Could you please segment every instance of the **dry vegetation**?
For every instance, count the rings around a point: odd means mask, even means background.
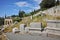
[[[7,40],[7,37],[3,34],[1,35],[0,36],[0,40]]]
[[[48,15],[42,16],[38,15],[40,16],[33,17],[32,21],[30,18],[31,17],[25,17],[21,22],[17,22],[19,23],[12,25],[14,26],[9,26],[9,27],[5,29],[5,31],[10,32],[11,32],[14,27],[20,28],[19,27],[19,25],[22,24],[26,24],[27,26],[28,27],[29,27],[31,22],[42,22],[42,26],[45,27],[46,27],[46,19],[51,20],[60,19],[60,15],[59,17],[54,17],[50,15],[46,14]]]

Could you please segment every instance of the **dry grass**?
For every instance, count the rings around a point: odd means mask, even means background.
[[[60,16],[54,17],[56,18],[56,20],[60,20]]]
[[[54,16],[50,15],[47,14],[46,17],[48,20],[54,20],[56,18]]]
[[[3,33],[1,36],[0,34],[0,40],[7,40],[6,35],[5,37]]]
[[[12,29],[15,27],[19,28],[20,24],[27,24],[28,27],[31,21],[32,23],[32,20],[28,17],[26,18],[24,18],[21,22],[17,22],[19,23],[12,25],[14,26],[9,26],[6,28],[5,28],[4,32],[12,32]]]
[[[11,27],[10,25],[9,27],[4,30],[7,31],[11,32],[14,27],[15,27],[19,28],[20,24],[26,24],[27,26],[28,27],[29,27],[31,22],[42,22],[42,26],[45,27],[46,27],[46,20],[44,19],[54,20],[56,18],[52,16],[47,14],[46,16],[39,16],[33,17],[32,21],[29,17],[25,17],[22,21],[17,24],[16,24]]]

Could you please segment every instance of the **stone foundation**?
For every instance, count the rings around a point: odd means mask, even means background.
[[[60,20],[48,20],[47,23],[47,27],[45,29],[46,33],[50,34],[59,35],[60,35]]]

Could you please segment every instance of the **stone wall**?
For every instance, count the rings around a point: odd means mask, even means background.
[[[42,13],[43,13],[55,16],[56,14],[56,16],[60,16],[60,5],[58,6],[56,6],[49,9],[43,11]]]
[[[41,22],[32,22],[31,24],[30,22],[30,27],[33,28],[41,28]]]
[[[42,13],[55,16],[60,16],[60,5],[58,6],[56,6],[43,11],[39,11],[38,13],[33,15],[33,17],[37,16]]]
[[[60,20],[47,20],[47,24],[46,31],[49,35],[50,34],[60,35]]]
[[[42,26],[41,22],[32,22],[31,24],[30,22],[30,27],[26,27],[25,30],[26,32],[37,33],[41,32],[42,28]]]
[[[5,19],[4,21],[4,25],[9,25],[13,24],[13,20],[11,19]]]

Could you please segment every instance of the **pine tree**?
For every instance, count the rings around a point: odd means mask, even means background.
[[[50,8],[54,6],[55,6],[56,1],[54,0],[41,0],[43,1],[39,4],[42,10]]]

